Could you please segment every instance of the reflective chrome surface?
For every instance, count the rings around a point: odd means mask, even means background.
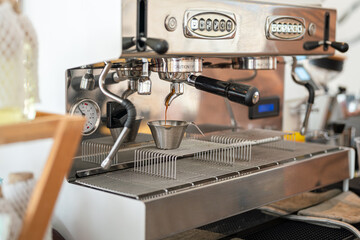
[[[149,134],[141,134],[133,143],[124,143],[118,152],[111,152],[117,165],[110,168],[111,172],[102,170],[99,164],[107,154],[113,143],[106,125],[106,104],[113,97],[101,92],[102,84],[97,84],[92,91],[79,89],[79,80],[89,69],[75,68],[67,71],[67,111],[74,102],[87,98],[96,101],[101,109],[101,121],[97,130],[90,136],[83,136],[83,154],[79,151],[68,179],[73,183],[66,186],[83,185],[80,191],[73,191],[66,201],[69,210],[86,202],[86,212],[98,211],[100,216],[107,215],[97,209],[107,203],[115,208],[132,209],[114,217],[138,221],[121,221],[121,231],[117,221],[106,221],[106,227],[123,238],[150,239],[159,239],[240,213],[295,194],[325,186],[351,177],[354,155],[352,150],[299,143],[299,149],[285,151],[275,148],[264,148],[257,146],[259,157],[246,161],[237,161],[231,166],[224,166],[212,163],[206,163],[187,157],[177,160],[178,173],[175,179],[167,179],[133,172],[132,164],[136,148],[154,146]],[[138,52],[131,48],[123,52],[107,76],[102,82],[110,92],[120,96],[128,87],[124,80],[138,80],[138,93],[127,97],[136,107],[138,115],[145,118],[139,129],[140,133],[150,133],[145,122],[157,119],[163,119],[165,110],[162,102],[169,92],[169,83],[159,79],[178,83],[186,80],[189,73],[201,72],[206,76],[225,81],[246,82],[258,88],[263,97],[279,96],[282,110],[284,88],[284,63],[280,57],[278,65],[274,56],[293,55],[331,55],[335,50],[324,51],[322,47],[309,52],[303,49],[304,42],[323,40],[324,24],[323,20],[326,12],[330,14],[330,41],[335,41],[336,10],[235,0],[195,1],[191,0],[173,1],[152,0],[147,2],[147,37],[167,40],[170,49],[163,55],[158,55],[148,47],[146,52]],[[228,125],[235,120],[240,127],[282,129],[282,111],[275,117],[249,121],[248,108],[230,102],[227,106],[232,108],[231,120],[223,98],[186,86],[180,101],[174,101],[169,108],[168,115],[170,119],[180,119],[186,122],[194,121],[209,128],[220,129],[213,125]],[[267,39],[267,20],[275,16],[290,16],[304,19],[304,23],[316,23],[316,31],[309,31],[305,24],[303,39]],[[136,0],[122,0],[122,37],[136,37]],[[194,17],[200,18],[212,17],[212,30],[203,35],[191,25]],[[234,22],[229,37],[221,33],[220,24],[227,17]],[[106,200],[87,203],[84,197],[97,192]],[[97,80],[101,71],[98,65],[91,65],[94,76]],[[96,222],[86,226],[89,231],[98,231]],[[127,133],[127,130],[118,137],[117,146]],[[81,221],[82,216],[73,216],[71,222]],[[150,80],[150,71],[159,72],[151,76],[152,86]],[[259,69],[277,69],[272,71],[264,71]],[[215,33],[218,24],[220,32]]]
[[[91,69],[89,70],[88,70],[86,74],[82,77],[80,84],[80,89],[87,90],[93,90],[95,85],[95,81],[93,73]]]
[[[177,161],[178,176],[176,180],[169,180],[149,175],[136,174],[131,170],[117,171],[95,176],[76,179],[76,183],[104,191],[136,198],[145,204],[146,222],[146,239],[158,239],[228,217],[254,208],[270,202],[334,183],[342,180],[351,177],[350,166],[354,165],[353,150],[334,148],[330,146],[300,143],[294,152],[258,146],[254,147],[259,155],[249,162],[236,162],[234,166],[222,166],[196,161],[188,157]],[[225,200],[227,204],[222,204]]]
[[[323,39],[324,29],[324,17],[326,12],[330,12],[330,41],[335,41],[336,15],[336,11],[332,9],[325,9],[314,7],[308,7],[272,4],[255,1],[239,1],[235,0],[217,1],[201,1],[185,0],[174,3],[171,1],[153,0],[148,2],[148,12],[147,31],[148,37],[166,39],[169,45],[169,50],[162,56],[175,57],[183,56],[216,57],[266,56],[303,55],[329,55],[334,54],[334,50],[324,51],[321,47],[311,51],[305,51],[302,44],[307,41],[318,41]],[[236,21],[235,36],[230,39],[201,39],[187,38],[183,28],[178,26],[184,26],[184,15],[189,11],[214,12],[214,8],[218,12],[224,12],[233,14]],[[267,18],[274,16],[289,16],[304,19],[306,24],[303,39],[293,40],[269,40],[266,36],[266,28]],[[123,0],[123,36],[130,37],[136,35],[136,3],[132,0]],[[149,50],[146,52],[134,52],[132,48],[122,52],[122,57],[140,56],[143,57],[153,57],[157,58],[160,56]],[[169,15],[175,19],[178,27],[173,31],[168,31],[164,23]],[[315,23],[317,29],[313,36],[308,33],[308,23]],[[222,17],[215,17],[220,21]]]
[[[232,67],[235,69],[256,70],[275,70],[277,66],[277,58],[275,57],[240,57],[242,58],[237,58],[233,59],[232,63]]]
[[[169,73],[167,72],[174,73],[192,73],[201,72],[202,70],[202,58],[197,58],[181,57],[179,58],[155,58],[151,60],[151,71],[158,72]]]
[[[113,75],[114,81],[118,82],[122,80],[129,80],[127,79],[133,80],[137,80],[141,78],[145,78],[146,79],[150,77],[149,64],[148,60],[143,58],[144,59],[132,59],[128,60],[124,63],[120,63],[120,66],[117,67],[116,71]]]
[[[172,82],[170,85],[170,92],[165,98],[164,105],[166,106],[170,106],[173,100],[177,98],[182,95],[183,95],[185,86],[183,82]]]
[[[233,111],[234,118],[231,118],[226,107],[225,100],[221,97],[198,90],[185,83],[182,95],[177,99],[171,103],[168,112],[169,119],[181,119],[187,121],[193,121],[200,124],[229,125],[231,121],[237,121],[239,127],[248,128],[267,128],[280,130],[282,126],[282,110],[279,116],[265,119],[248,120],[248,108],[239,105],[235,103],[229,103]],[[204,68],[202,74],[209,77],[229,81],[241,82],[245,80],[245,84],[249,84],[258,88],[261,93],[262,97],[275,96],[280,96],[280,109],[282,109],[284,68],[284,63],[281,59],[277,69],[273,71],[258,70],[256,74],[250,70],[237,70],[229,68]],[[164,103],[164,99],[169,93],[171,84],[168,82],[160,80],[157,74],[151,74],[151,80],[146,80],[142,79],[138,80],[138,91],[127,98],[134,103],[137,111],[137,116],[143,116],[145,120],[141,123],[139,131],[142,132],[150,133],[146,123],[148,120],[164,119],[165,108]],[[84,136],[83,140],[98,138],[111,135],[109,131],[106,127],[106,103],[112,100],[104,95],[96,84],[93,90],[89,91],[84,91],[79,88],[81,78],[89,70],[85,69],[73,69],[67,71],[66,109],[69,113],[72,105],[83,99],[89,99],[98,103],[100,110],[101,120],[98,129],[89,136]],[[112,92],[121,96],[128,88],[128,82],[123,80],[117,83],[109,78],[106,81],[106,87]],[[204,62],[214,65],[224,65],[231,66],[233,60],[229,59],[205,58]],[[101,72],[101,68],[94,68],[93,71],[96,83]],[[109,76],[115,73],[117,68],[116,65],[110,71]]]
[[[189,10],[185,12],[183,22],[184,31],[184,35],[188,38],[209,39],[229,39],[234,38],[236,31],[236,23],[237,25],[235,14],[231,12],[220,11],[198,10]]]
[[[169,196],[156,198],[145,201],[146,209],[146,239],[157,239],[189,229],[195,228],[257,207],[276,200],[285,198],[303,192],[340,181],[349,177],[349,165],[354,163],[350,162],[348,156],[350,150],[345,150],[329,155],[319,155],[309,158],[300,159],[276,166],[271,166],[266,167],[262,170],[257,168],[246,171],[239,177],[230,175],[222,181],[214,179],[212,181],[204,182],[198,189],[194,190],[189,189]],[[162,226],[160,229],[156,226]]]
[[[188,122],[184,121],[166,120],[168,121],[152,121],[148,122],[148,125],[151,131],[151,133],[153,137],[157,148],[162,149],[175,149],[179,147],[184,135],[186,129],[189,124]]]

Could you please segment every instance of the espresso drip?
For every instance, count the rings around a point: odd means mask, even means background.
[[[166,108],[165,109],[165,127],[167,124],[166,125],[167,120],[167,113],[169,105],[169,102],[171,98],[175,93],[175,89],[172,89],[171,94],[167,96],[169,97],[166,98],[165,104]]]

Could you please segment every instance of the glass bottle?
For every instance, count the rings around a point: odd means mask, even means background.
[[[33,120],[36,114],[35,103],[39,102],[38,91],[38,46],[36,33],[30,21],[27,17],[23,15],[19,15],[19,22],[22,29],[24,33],[23,54],[24,78],[24,89],[25,93],[24,100],[24,106],[23,113],[25,118],[29,120]]]
[[[4,124],[8,124],[24,120],[23,112],[24,100],[24,86],[23,88],[24,77],[23,56],[24,36],[23,32],[18,22],[18,16],[14,11],[12,5],[6,1],[0,4],[0,125]]]

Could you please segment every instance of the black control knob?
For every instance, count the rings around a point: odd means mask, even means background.
[[[166,40],[160,39],[151,38],[147,38],[145,42],[147,46],[148,46],[157,53],[159,54],[163,54],[167,52],[169,47],[168,42]]]
[[[330,13],[328,12],[325,13],[324,33],[324,39],[321,41],[310,41],[306,42],[303,44],[303,48],[306,50],[312,50],[317,48],[321,46],[323,46],[324,51],[327,51],[329,46],[343,53],[347,52],[349,50],[349,46],[347,43],[343,42],[333,42],[329,41],[330,29]]]
[[[318,48],[320,45],[321,47],[321,42],[317,41],[307,41],[309,42],[305,42],[303,45],[303,48],[306,50],[312,50]]]
[[[347,52],[349,49],[349,45],[347,43],[343,42],[331,42],[331,47],[332,47],[337,50],[343,53]]]
[[[148,38],[142,37],[138,40],[135,39],[137,38],[131,37],[124,37],[122,40],[122,49],[125,50],[126,50],[136,45],[136,43],[141,43],[141,44],[143,47],[143,51],[145,51],[147,46],[149,47],[157,53],[159,54],[163,54],[167,52],[169,48],[168,42],[166,40],[153,38]]]
[[[134,47],[136,43],[136,39],[133,37],[123,37],[122,40],[122,49],[125,50],[126,50],[132,47],[133,45]]]

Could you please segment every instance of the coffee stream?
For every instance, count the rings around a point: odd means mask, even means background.
[[[167,113],[169,105],[170,100],[171,98],[175,93],[175,89],[172,89],[171,94],[167,96],[169,97],[166,98],[165,105],[166,106],[165,113],[165,124],[163,125],[167,126]]]

